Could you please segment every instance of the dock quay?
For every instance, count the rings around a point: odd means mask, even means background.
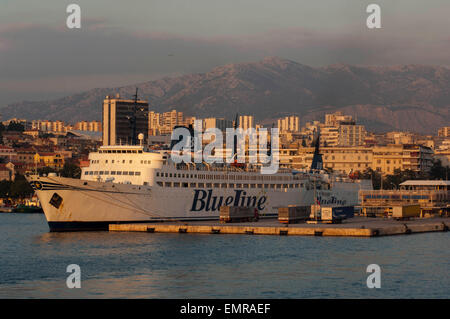
[[[413,205],[420,205],[419,217],[442,216],[450,216],[450,181],[416,180],[411,180],[400,183],[400,189],[396,190],[361,190],[359,194],[361,205],[362,214],[366,216],[379,217],[388,216],[392,216],[395,207]]]
[[[288,225],[279,223],[277,219],[262,219],[257,222],[229,223],[225,224],[218,221],[174,222],[144,223],[116,224],[109,224],[109,231],[114,232],[133,232],[166,233],[215,234],[271,235],[312,236],[365,237],[370,237],[411,234],[429,232],[441,232],[448,231],[450,226],[450,218],[419,218],[406,221],[399,221],[389,218],[384,219],[361,217],[358,216],[347,220],[341,224],[311,224],[301,223]]]

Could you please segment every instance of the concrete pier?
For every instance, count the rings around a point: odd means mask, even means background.
[[[264,235],[322,236],[361,237],[370,237],[409,234],[429,232],[439,232],[448,231],[450,224],[450,218],[436,218],[414,219],[407,221],[398,221],[391,219],[368,218],[362,217],[357,217],[346,220],[341,224],[307,224],[303,223],[286,225],[280,223],[275,219],[263,219],[257,222],[231,223],[224,224],[217,221],[181,222],[146,223],[124,224],[109,224],[109,231],[130,232],[171,233],[223,234]]]

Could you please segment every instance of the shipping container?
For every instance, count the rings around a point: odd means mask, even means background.
[[[291,205],[293,206],[283,207],[279,207],[278,210],[278,218],[279,222],[284,223],[294,223],[302,221],[304,221],[309,218],[311,211],[311,206],[299,206]]]
[[[220,206],[220,222],[236,222],[253,221],[257,221],[259,218],[258,210],[254,207],[227,206]]]
[[[399,206],[393,206],[392,209],[392,217],[396,219],[402,219],[414,217],[419,217],[420,215],[420,205],[403,205]]]
[[[325,207],[321,207],[321,220],[328,221],[341,221],[341,220],[354,217],[354,206],[329,206]]]

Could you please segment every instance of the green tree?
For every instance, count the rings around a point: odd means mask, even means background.
[[[17,198],[21,198],[28,197],[32,195],[34,191],[28,182],[23,175],[17,174],[16,175],[14,182],[12,182],[10,189],[10,197]]]
[[[9,196],[12,182],[7,180],[4,180],[0,181],[0,197],[2,198],[6,198]]]
[[[17,131],[22,132],[24,131],[24,127],[21,123],[13,121],[11,122],[10,122],[7,128],[7,131]]]
[[[302,139],[302,147],[307,147],[307,143],[306,143],[305,139]]]
[[[380,189],[381,183],[381,174],[377,171],[376,171],[369,167],[364,170],[365,171],[361,173],[360,178],[363,179],[370,179],[372,180],[372,184],[374,189]]]
[[[447,180],[448,178],[448,174],[449,168],[447,165],[446,167],[442,166],[442,164],[441,160],[438,160],[434,161],[433,165],[430,170],[428,175],[430,179],[439,180]]]
[[[56,173],[56,170],[53,168],[46,166],[44,167],[42,167],[37,169],[37,173],[40,175],[45,175],[43,174],[48,175],[50,173]]]
[[[61,171],[60,172],[61,176],[65,177],[74,178],[80,178],[81,174],[81,170],[79,166],[75,164],[71,163],[65,163]]]

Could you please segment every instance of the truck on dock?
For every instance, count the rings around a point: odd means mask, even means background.
[[[343,219],[353,218],[354,216],[354,206],[324,206],[326,207],[321,207],[320,212],[321,220],[325,222],[337,223],[341,223]]]
[[[290,205],[286,207],[279,207],[278,210],[278,221],[281,223],[285,223],[287,224],[292,223],[296,223],[307,220],[308,219],[311,213],[311,207],[310,205],[304,206],[300,206]]]
[[[227,206],[220,206],[220,217],[219,219],[221,223],[237,222],[241,222],[258,221],[259,217],[258,210],[254,207]]]
[[[409,219],[413,217],[419,217],[421,209],[419,204],[414,204],[416,205],[405,205],[393,206],[392,209],[392,218],[396,219],[397,220],[402,220]]]

